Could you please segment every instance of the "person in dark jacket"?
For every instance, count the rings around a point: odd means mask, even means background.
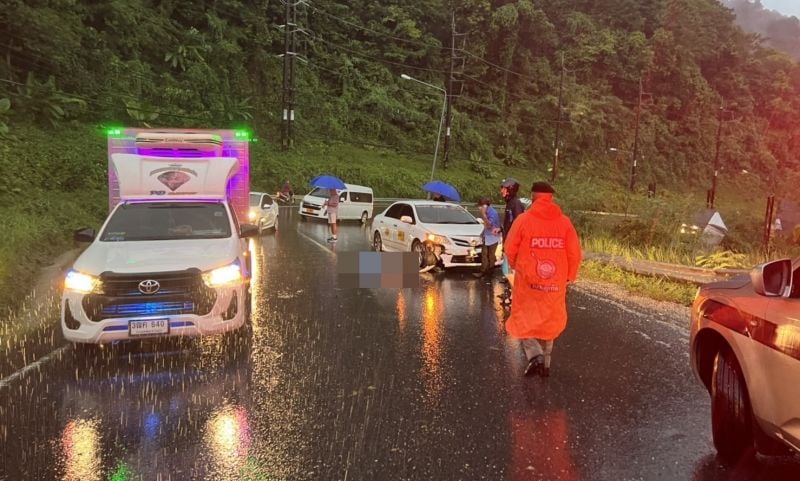
[[[512,178],[506,178],[501,184],[500,193],[506,202],[503,226],[503,239],[504,245],[512,226],[518,217],[524,213],[525,209],[523,204],[517,196],[520,186],[519,182]],[[503,273],[508,283],[508,287],[504,293],[500,296],[503,300],[503,304],[511,305],[511,286],[513,285],[514,273],[510,266],[506,257],[503,263]]]
[[[520,185],[514,178],[509,178],[502,181],[500,193],[506,202],[503,227],[503,238],[506,239],[513,223],[525,210],[523,204],[517,196]]]

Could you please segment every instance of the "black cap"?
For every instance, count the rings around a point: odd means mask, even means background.
[[[547,193],[554,194],[555,192],[554,188],[548,183],[543,181],[539,181],[533,183],[531,190],[534,193]]]
[[[491,200],[489,197],[483,196],[484,197],[480,197],[477,203],[477,206],[487,205],[491,205]]]

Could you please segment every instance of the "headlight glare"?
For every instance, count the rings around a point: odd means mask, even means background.
[[[433,234],[428,234],[426,237],[428,241],[432,242],[436,244],[444,245],[448,245],[452,243],[451,242],[450,239],[446,237]]]
[[[248,216],[249,220],[253,221],[255,220],[257,216],[255,212],[254,211],[250,211],[248,214]]]
[[[218,287],[240,283],[243,277],[238,263],[235,263],[209,271],[203,274],[203,279],[206,285],[210,287]]]
[[[96,291],[100,285],[100,281],[97,277],[86,274],[84,274],[74,270],[70,270],[67,274],[65,280],[65,287],[66,289],[81,293],[86,294]]]

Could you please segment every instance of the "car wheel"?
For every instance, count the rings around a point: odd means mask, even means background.
[[[426,265],[425,256],[425,248],[419,240],[414,240],[412,243],[411,250],[418,255],[418,259],[419,267],[423,267]]]
[[[373,238],[373,249],[377,252],[382,252],[383,250],[382,238],[379,232],[375,231]]]
[[[367,223],[369,219],[369,215],[367,211],[364,211],[361,216],[361,217],[360,221],[362,225],[368,224]]]
[[[268,230],[272,233],[274,233],[277,231],[278,227],[278,221],[279,217],[277,216],[276,216],[272,227]]]
[[[260,220],[259,218],[258,227],[259,235],[263,235],[263,234],[265,231],[265,221],[262,217]]]
[[[730,463],[735,463],[754,454],[754,426],[749,398],[739,363],[731,350],[727,347],[720,350],[714,361],[711,389],[711,406],[713,442],[721,459]]]

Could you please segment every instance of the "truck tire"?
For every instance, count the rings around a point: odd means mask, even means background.
[[[721,459],[727,463],[737,463],[742,460],[751,457],[755,454],[754,439],[754,422],[748,394],[740,366],[731,349],[726,346],[719,351],[714,361],[711,389],[711,406],[713,442]]]

